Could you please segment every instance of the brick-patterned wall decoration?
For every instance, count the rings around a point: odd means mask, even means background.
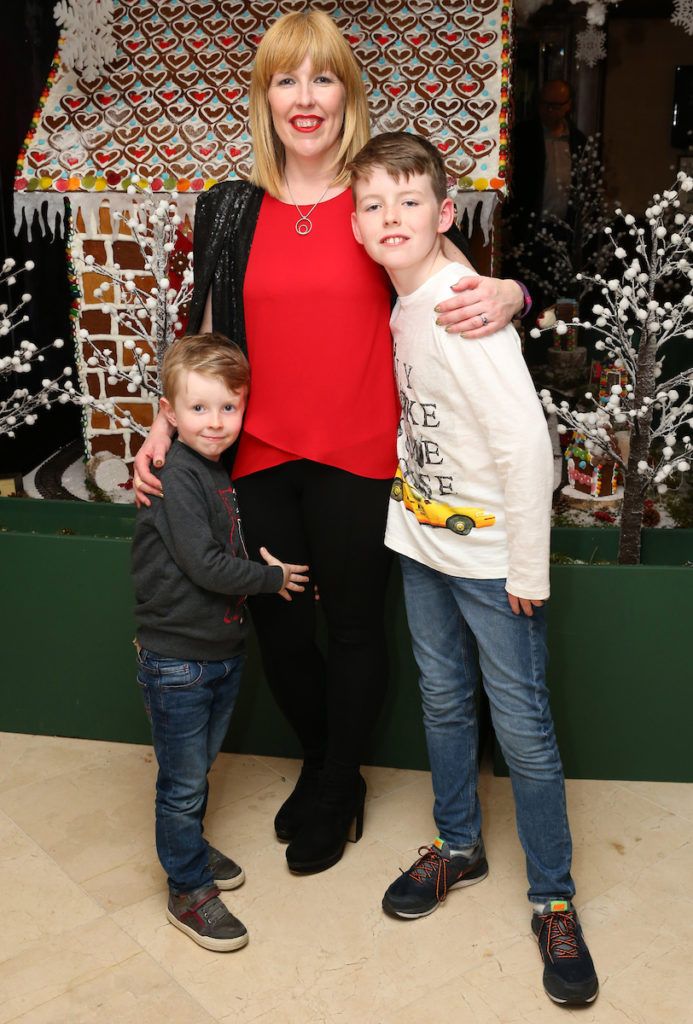
[[[77,281],[82,296],[77,330],[85,329],[101,350],[109,349],[120,366],[130,366],[134,363],[132,351],[123,344],[130,339],[151,356],[152,366],[156,365],[155,346],[144,342],[123,324],[108,307],[122,305],[121,287],[84,264],[84,258],[92,256],[96,264],[107,266],[118,264],[122,271],[132,271],[136,285],[147,292],[156,284],[153,276],[145,268],[142,254],[123,218],[113,223],[110,207],[104,203],[98,211],[96,222],[88,231],[81,214],[77,214],[72,237],[72,254],[77,270]],[[107,371],[101,366],[89,366],[88,361],[94,350],[89,341],[78,345],[78,370],[83,392],[101,401],[114,400],[121,412],[127,412],[136,423],[149,428],[157,412],[157,401],[143,390],[130,393],[124,380],[109,381]],[[85,438],[89,455],[103,450],[111,452],[130,464],[144,440],[138,433],[121,425],[104,412],[85,407]],[[108,288],[100,297],[95,295],[95,289],[105,284]],[[190,221],[185,221],[181,229],[188,235],[191,231]]]

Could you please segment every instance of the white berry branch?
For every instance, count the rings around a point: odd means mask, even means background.
[[[631,214],[615,211],[625,228],[623,244],[614,240],[612,228],[605,229],[613,249],[613,260],[620,269],[620,277],[583,273],[580,278],[602,296],[592,307],[595,320],[573,320],[598,338],[594,345],[611,367],[620,373],[623,382],[612,386],[609,394],[597,397],[587,392],[583,406],[574,410],[565,400],[556,404],[548,389],[539,393],[545,407],[562,421],[558,431],[572,430],[582,437],[587,450],[608,453],[625,471],[620,561],[638,560],[644,499],[650,489],[662,493],[679,484],[682,474],[689,472],[693,455],[693,370],[684,370],[664,380],[665,348],[673,338],[693,339],[693,215],[681,211],[681,197],[693,192],[693,177],[679,171],[674,187],[654,196],[641,225]],[[623,454],[617,434],[627,437],[627,455]],[[567,325],[559,321],[554,328],[559,334],[567,332]],[[537,327],[531,332],[536,338],[542,333]]]
[[[12,336],[30,320],[26,310],[33,296],[25,291],[17,302],[0,303],[0,346],[4,345],[6,338],[10,343],[10,349],[4,353],[0,347],[0,384],[8,381],[12,375],[28,375],[40,369],[50,349],[61,349],[65,342],[59,338],[41,348],[28,338],[15,343]],[[0,436],[15,437],[16,430],[23,425],[30,426],[35,423],[38,413],[43,409],[49,409],[56,401],[62,404],[70,400],[74,387],[69,379],[72,373],[71,367],[65,367],[58,376],[42,378],[38,388],[29,386],[15,388],[8,396],[0,401]],[[13,258],[6,258],[0,269],[0,288],[10,290],[17,284],[19,276],[34,269],[34,261],[27,261],[19,268]]]

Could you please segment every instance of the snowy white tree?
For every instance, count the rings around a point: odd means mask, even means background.
[[[161,396],[159,372],[165,353],[182,325],[178,315],[191,299],[193,284],[192,253],[187,253],[177,288],[172,285],[173,260],[178,258],[175,239],[181,222],[175,202],[169,197],[156,198],[149,193],[135,200],[138,189],[132,185],[127,190],[133,197],[133,208],[124,221],[139,249],[144,267],[157,283],[148,292],[142,288],[134,271],[123,269],[117,264],[100,264],[90,254],[83,259],[85,268],[109,280],[96,289],[95,296],[99,299],[113,287],[113,301],[104,304],[101,311],[115,317],[121,332],[132,336],[123,344],[131,353],[134,363],[128,367],[119,363],[111,350],[92,338],[85,328],[79,330],[80,341],[88,342],[92,353],[87,359],[88,367],[104,369],[108,384],[124,381],[129,394],[146,393],[157,398]],[[122,426],[127,426],[144,437],[148,430],[139,424],[113,400],[104,401],[85,395],[83,402],[111,416]],[[124,216],[115,210],[111,215],[116,225]],[[154,363],[148,350],[150,343],[155,348],[156,358]]]
[[[645,214],[645,226],[639,226],[632,214],[615,211],[626,227],[624,246],[613,240],[613,255],[621,266],[620,277],[606,279],[599,273],[583,275],[603,296],[592,308],[595,319],[581,324],[598,335],[597,348],[624,377],[624,385],[614,384],[609,395],[598,398],[587,392],[585,409],[572,409],[564,400],[557,406],[547,390],[540,392],[546,408],[562,421],[559,431],[572,430],[584,438],[587,451],[604,454],[620,465],[624,479],[619,561],[622,565],[639,563],[643,505],[650,489],[663,493],[680,482],[682,475],[690,471],[693,443],[693,369],[664,378],[665,345],[675,338],[693,339],[693,216],[680,211],[680,195],[693,191],[693,178],[680,171],[674,187],[654,197]],[[628,455],[613,441],[616,433],[626,431],[629,436]],[[562,334],[569,328],[560,322],[556,328]],[[605,229],[612,240],[612,228]]]
[[[55,339],[51,344],[40,347],[26,338],[18,342],[14,340],[16,332],[29,322],[29,317],[25,310],[31,300],[30,293],[23,293],[17,303],[0,303],[0,384],[7,384],[12,375],[35,375],[41,369],[48,351],[53,348],[60,349],[65,345],[62,339]],[[14,437],[17,429],[23,425],[32,426],[42,409],[47,409],[57,402],[63,404],[72,400],[77,394],[70,379],[72,372],[71,367],[65,367],[61,373],[54,377],[42,377],[37,388],[34,380],[25,387],[16,388],[4,399],[0,400],[0,436]],[[34,269],[34,262],[28,261],[19,269],[12,258],[6,258],[0,270],[0,289],[7,291],[17,284],[18,276]],[[3,352],[8,341],[10,346]]]

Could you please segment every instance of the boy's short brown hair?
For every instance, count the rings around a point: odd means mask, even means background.
[[[403,176],[408,178],[416,174],[423,174],[429,177],[436,198],[441,203],[447,196],[447,185],[445,168],[441,155],[434,145],[420,135],[403,132],[387,132],[374,137],[362,148],[348,166],[351,176],[352,191],[355,196],[355,186],[360,181],[369,178],[375,168],[382,168],[397,181]]]
[[[219,333],[213,332],[196,335],[185,336],[174,342],[165,354],[161,371],[161,382],[163,394],[172,404],[175,399],[181,373],[193,371],[201,374],[220,378],[229,390],[234,392],[248,389],[250,381],[250,368],[245,355],[237,345]]]

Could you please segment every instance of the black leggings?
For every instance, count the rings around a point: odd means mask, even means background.
[[[282,561],[310,566],[310,585],[288,603],[272,594],[250,598],[250,607],[261,650],[264,668],[273,695],[301,742],[307,763],[329,762],[351,767],[359,765],[383,703],[386,687],[386,661],[383,620],[385,592],[391,557],[383,542],[391,480],[370,479],[302,459],[240,478],[236,483],[249,558],[258,560],[261,545]],[[316,583],[327,625],[327,659],[316,644],[316,605],[312,586]]]

